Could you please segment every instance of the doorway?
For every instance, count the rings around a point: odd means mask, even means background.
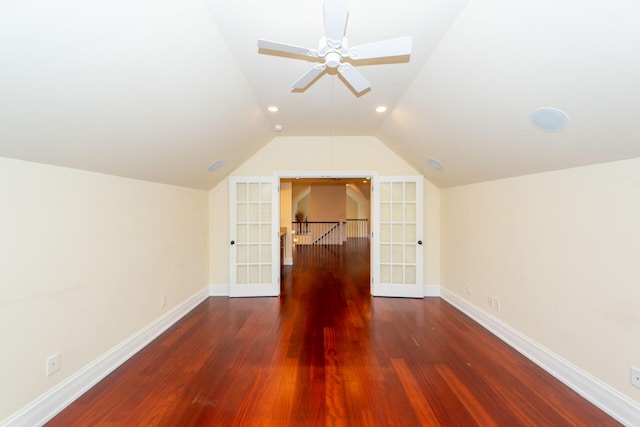
[[[424,297],[423,272],[424,259],[423,242],[423,176],[380,176],[364,173],[336,174],[327,176],[323,174],[276,173],[270,177],[234,176],[230,181],[230,252],[230,296],[277,296],[280,291],[281,252],[282,236],[287,236],[283,244],[293,249],[294,238],[298,238],[296,245],[317,243],[328,246],[329,235],[346,241],[346,218],[322,232],[314,232],[308,227],[310,223],[308,214],[302,221],[295,221],[291,197],[293,184],[287,183],[286,179],[306,178],[331,180],[344,191],[347,185],[339,179],[371,177],[368,236],[370,244],[369,256],[371,296]],[[289,201],[284,203],[285,198],[280,192],[281,183],[288,193]],[[283,251],[282,259],[287,262],[288,254]],[[324,205],[333,205],[331,201],[325,201]],[[282,206],[284,215],[279,215]]]

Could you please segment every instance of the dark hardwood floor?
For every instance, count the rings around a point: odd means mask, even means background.
[[[295,267],[286,267],[283,273],[282,293],[279,298],[210,298],[53,419],[49,426],[454,426],[613,426],[619,424],[439,298],[416,299],[372,298],[369,294],[369,248],[365,241],[338,247],[300,247],[295,255]]]

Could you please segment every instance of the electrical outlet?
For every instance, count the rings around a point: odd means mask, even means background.
[[[471,286],[467,285],[469,286],[466,286],[466,291],[467,295],[471,295],[473,294],[473,290]]]
[[[161,307],[165,307],[167,302],[167,298],[166,295],[162,295],[161,298]]]
[[[494,309],[499,312],[501,307],[501,303],[499,299],[498,298],[494,298]]]
[[[46,376],[50,376],[59,370],[60,366],[60,357],[59,353],[57,353],[47,358],[46,363]]]
[[[633,366],[631,366],[630,371],[631,379],[630,377],[631,383],[631,384],[638,388],[640,388],[640,369]]]

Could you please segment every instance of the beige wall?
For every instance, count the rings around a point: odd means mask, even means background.
[[[640,403],[640,391],[629,384],[629,365],[640,365],[640,159],[624,161],[514,178],[442,190],[442,286],[489,312],[488,296],[501,299],[501,309],[497,317],[585,371]],[[467,295],[467,286],[472,287],[472,295]]]
[[[286,233],[284,243],[284,249],[282,255],[281,263],[288,265],[292,264],[292,237],[291,233],[293,217],[292,206],[292,183],[282,182],[280,185],[280,227],[286,229]]]
[[[0,339],[2,350],[0,354],[0,420],[6,418],[158,318],[164,313],[206,287],[208,270],[208,215],[207,192],[7,159],[0,158]],[[60,352],[60,371],[49,377],[45,376],[45,359],[56,352]],[[161,295],[167,295],[167,307],[160,307]]]
[[[380,175],[420,175],[417,171],[401,159],[377,139],[373,137],[277,137],[235,171],[232,175],[243,176],[273,176],[274,171],[328,171],[375,171]],[[228,245],[229,238],[228,197],[228,178],[210,191],[210,249],[211,257],[210,280],[213,285],[228,285],[229,266]],[[436,187],[425,181],[425,284],[439,284],[440,265],[439,256],[440,247],[439,234],[439,226],[440,192]]]
[[[313,185],[311,188],[311,204],[309,214],[309,221],[338,221],[346,219],[346,187],[331,185],[327,186],[321,185]]]

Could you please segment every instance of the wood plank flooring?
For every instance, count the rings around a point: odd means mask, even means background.
[[[415,299],[372,298],[369,294],[369,250],[366,240],[338,247],[300,247],[295,254],[295,267],[285,267],[280,298],[210,298],[53,419],[48,426],[467,426],[613,426],[619,424],[439,298]]]

